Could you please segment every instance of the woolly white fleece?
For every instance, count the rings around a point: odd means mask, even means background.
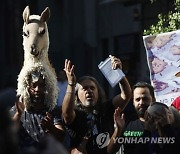
[[[31,106],[30,97],[28,91],[28,80],[29,76],[33,71],[37,71],[41,72],[41,73],[45,79],[46,88],[45,93],[45,100],[44,104],[51,110],[56,106],[58,95],[57,77],[54,69],[50,63],[48,56],[49,42],[49,37],[47,25],[46,21],[48,20],[50,16],[50,12],[49,8],[46,8],[41,14],[41,16],[37,15],[30,15],[29,5],[24,9],[23,16],[24,21],[23,30],[23,36],[24,58],[24,63],[19,75],[18,76],[18,80],[17,95],[23,97],[26,110],[28,110]],[[31,52],[33,51],[34,53]]]

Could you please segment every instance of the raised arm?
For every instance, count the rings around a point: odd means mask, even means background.
[[[64,70],[66,73],[68,81],[68,84],[65,96],[63,101],[62,108],[62,115],[64,120],[66,124],[71,124],[75,118],[75,113],[74,109],[75,103],[75,91],[76,81],[76,77],[74,73],[74,65],[71,64],[71,61],[66,59],[65,61],[65,65]]]
[[[129,83],[126,77],[123,77],[121,81],[119,83],[120,90],[120,94],[116,95],[113,99],[112,101],[115,108],[120,107],[121,110],[123,110],[130,100],[132,96],[132,91]],[[117,69],[118,68],[122,70],[122,64],[119,58],[113,57],[115,56],[109,56],[111,57],[111,61],[112,63],[113,69]]]
[[[125,121],[124,114],[121,114],[121,110],[119,107],[115,110],[114,115],[114,119],[115,127],[113,135],[112,135],[109,143],[107,147],[107,152],[108,154],[112,154],[116,153],[119,149],[120,148],[120,144],[118,142],[118,138],[122,135],[123,129],[125,125]]]
[[[21,116],[23,113],[25,108],[24,103],[22,97],[20,97],[15,103],[16,111],[13,117],[12,116],[12,120],[18,124],[19,124],[21,117]]]

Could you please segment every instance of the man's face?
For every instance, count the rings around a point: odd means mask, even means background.
[[[138,87],[134,89],[133,96],[133,103],[136,111],[139,117],[145,118],[144,117],[145,111],[146,111],[148,107],[152,102],[153,100],[149,90],[147,87]]]
[[[79,99],[83,105],[83,106],[87,107],[91,107],[95,106],[98,100],[98,90],[96,85],[93,81],[89,80],[84,80],[84,82],[83,80],[79,86],[78,93],[78,95]]]
[[[36,104],[43,104],[44,100],[45,90],[45,81],[42,77],[38,77],[40,78],[36,81],[33,81],[35,82],[30,81],[30,85],[28,90],[29,90],[31,101],[31,103]]]

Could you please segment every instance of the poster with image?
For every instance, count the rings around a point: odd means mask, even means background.
[[[150,72],[150,75],[151,83],[154,87],[155,91],[156,100],[161,102],[164,103],[169,106],[176,97],[180,96],[180,30],[176,31],[165,33],[155,35],[143,36],[144,45],[146,50],[147,59]]]

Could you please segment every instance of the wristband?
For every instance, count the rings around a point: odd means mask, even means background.
[[[68,85],[71,86],[75,86],[76,84],[77,83],[69,82],[68,81]]]
[[[76,92],[70,91],[66,91],[66,93],[73,94]]]

